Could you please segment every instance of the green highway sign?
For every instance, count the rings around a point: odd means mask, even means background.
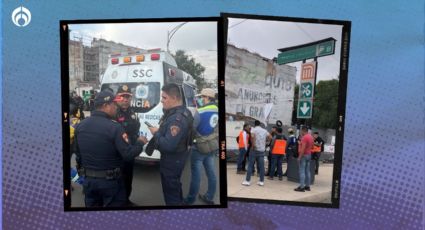
[[[278,64],[283,64],[310,59],[317,57],[325,56],[334,54],[335,50],[335,39],[331,38],[326,39],[310,43],[297,46],[280,49],[278,50],[282,52],[278,54],[277,61]]]
[[[300,100],[298,101],[297,112],[297,118],[308,119],[312,117],[312,100]]]

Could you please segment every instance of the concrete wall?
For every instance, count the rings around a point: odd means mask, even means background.
[[[296,68],[286,65],[278,65],[272,61],[243,49],[238,48],[232,45],[228,45],[227,50],[225,78],[226,83],[225,87],[226,93],[226,113],[235,114],[240,112],[247,116],[252,117],[266,123],[274,124],[277,120],[281,120],[284,125],[290,125],[292,116],[292,108],[294,96],[294,90],[296,79]]]

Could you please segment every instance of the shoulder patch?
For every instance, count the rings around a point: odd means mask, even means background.
[[[129,143],[129,141],[127,133],[123,133],[122,136],[123,140],[127,143]]]
[[[172,136],[176,136],[180,131],[180,127],[176,126],[171,126],[170,128],[170,132]]]

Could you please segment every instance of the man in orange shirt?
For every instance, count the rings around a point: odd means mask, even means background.
[[[324,142],[322,138],[320,137],[318,132],[314,132],[313,135],[314,141],[314,145],[312,151],[312,160],[315,165],[315,174],[318,175],[319,165],[320,156],[324,149]]]
[[[248,124],[244,124],[243,129],[240,133],[238,137],[239,153],[237,165],[237,174],[244,174],[243,170],[244,170],[245,167],[242,167],[242,163],[244,159],[244,157],[247,152],[249,147],[249,143],[250,135],[249,136],[250,130],[250,125]]]
[[[282,180],[282,160],[286,152],[286,139],[285,135],[282,134],[282,130],[281,126],[276,128],[276,133],[273,137],[270,145],[271,165],[270,163],[269,174],[268,179],[273,180],[275,170],[277,167],[277,174],[279,178],[279,180]]]

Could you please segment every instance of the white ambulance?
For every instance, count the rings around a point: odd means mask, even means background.
[[[161,98],[161,89],[164,84],[175,83],[180,86],[184,97],[183,103],[190,109],[195,108],[195,103],[196,83],[192,76],[178,68],[174,59],[169,53],[156,48],[155,50],[139,51],[131,53],[110,55],[108,66],[100,80],[101,84],[101,90],[110,89],[116,94],[119,87],[125,84],[130,88],[133,95],[131,106],[140,121],[141,126],[138,134],[145,136],[150,140],[152,136],[144,122],[146,121],[154,126],[158,127],[159,121],[163,114],[163,108],[160,102]],[[135,160],[149,162],[160,160],[160,153],[156,149],[151,156],[146,155],[144,150]]]

